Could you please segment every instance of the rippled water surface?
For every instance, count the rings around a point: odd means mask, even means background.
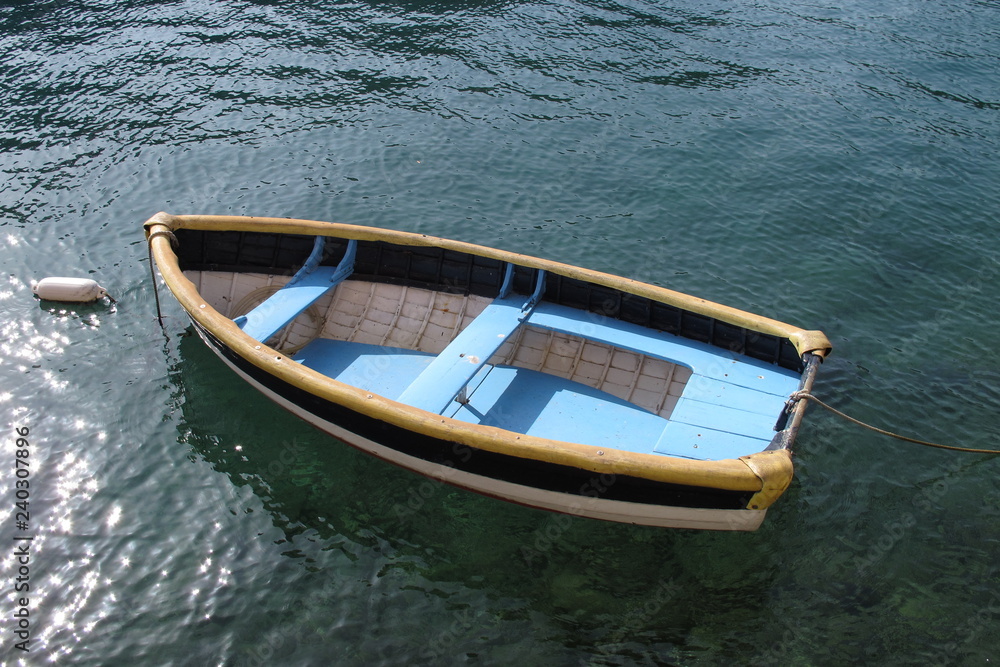
[[[157,325],[141,223],[155,212],[271,215],[362,223],[452,237],[623,274],[827,332],[837,351],[824,366],[816,393],[858,417],[926,439],[1000,449],[1000,366],[996,295],[1000,282],[1000,6],[994,1],[857,2],[612,0],[292,2],[46,1],[0,5],[0,259],[0,401],[6,466],[0,474],[0,531],[8,554],[30,534],[30,653],[18,650],[17,558],[2,559],[2,664],[347,665],[457,664],[592,665],[711,664],[980,664],[997,661],[1000,620],[1000,461],[898,444],[812,409],[797,447],[796,480],[756,534],[717,534],[630,527],[547,515],[438,485],[359,454],[288,416],[230,374],[188,331],[180,309],[165,295],[166,338]],[[118,306],[39,303],[30,281],[59,274],[96,277],[118,300]],[[30,519],[26,530],[16,524],[16,428],[30,432]]]

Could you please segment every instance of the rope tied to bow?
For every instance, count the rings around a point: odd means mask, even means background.
[[[807,391],[798,391],[791,394],[788,404],[793,405],[800,400],[810,400],[834,414],[852,423],[880,434],[911,443],[929,447],[962,452],[998,455],[1000,450],[996,450],[960,447],[926,441],[898,434],[869,424],[850,416],[826,403]]]

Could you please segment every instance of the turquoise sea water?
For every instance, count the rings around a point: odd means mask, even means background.
[[[815,393],[858,417],[923,438],[1000,449],[1000,366],[996,296],[1000,282],[1000,3],[984,0],[673,2],[622,0],[287,2],[49,1],[0,5],[0,262],[0,412],[2,416],[0,662],[7,665],[322,665],[983,664],[1000,659],[1000,460],[898,444],[811,408],[796,450],[796,481],[754,534],[716,534],[620,526],[523,509],[440,485],[359,454],[286,415],[227,371],[188,331],[180,310],[163,291],[167,338],[157,325],[141,223],[155,212],[272,215],[361,223],[458,238],[638,278],[826,332],[837,349],[823,369]],[[48,275],[94,276],[118,299],[118,305],[56,306],[34,300],[30,284]],[[17,428],[29,430],[30,519],[19,529],[17,513]],[[22,608],[28,609],[29,653],[16,648]],[[31,535],[27,576],[14,552]]]

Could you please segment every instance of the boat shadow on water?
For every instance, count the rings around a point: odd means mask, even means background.
[[[278,554],[301,562],[305,577],[321,575],[330,551],[340,551],[355,563],[360,580],[368,573],[402,575],[405,587],[432,595],[441,587],[481,591],[497,622],[526,622],[540,612],[565,628],[567,641],[579,643],[581,627],[593,640],[590,650],[615,650],[637,633],[649,633],[652,644],[676,645],[713,610],[724,616],[734,614],[733,600],[759,601],[765,596],[780,568],[772,543],[777,528],[751,533],[710,532],[634,526],[530,509],[482,496],[396,467],[363,454],[288,414],[238,379],[189,329],[177,342],[178,360],[170,371],[181,402],[180,439],[190,445],[193,454],[227,476],[235,487],[249,487],[283,537],[274,544]],[[594,476],[592,492],[598,495],[614,478]]]

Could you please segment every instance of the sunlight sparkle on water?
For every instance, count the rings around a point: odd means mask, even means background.
[[[70,341],[67,337],[54,333],[48,336],[38,335],[31,336],[28,340],[28,346],[22,349],[19,355],[23,359],[36,360],[46,356],[61,354],[65,351],[65,345],[68,345]]]
[[[42,370],[42,376],[52,389],[60,391],[69,386],[69,382],[66,380],[60,380],[52,371],[46,370]]]
[[[58,500],[51,514],[55,519],[55,528],[57,532],[70,533],[73,527],[72,518],[77,509],[87,505],[100,486],[85,460],[80,458],[73,452],[68,452],[56,463],[55,472],[56,485],[55,489]],[[87,428],[85,423],[82,428]]]

